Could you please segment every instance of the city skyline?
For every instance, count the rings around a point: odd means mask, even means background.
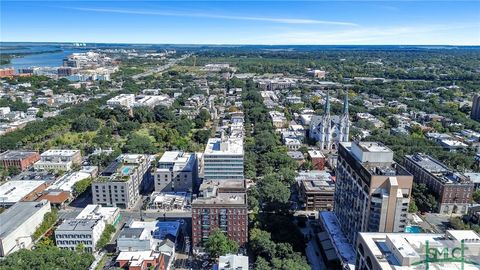
[[[379,1],[285,1],[273,4],[269,1],[250,2],[210,1],[177,2],[163,1],[130,2],[118,1],[93,2],[51,1],[44,2],[34,1],[3,1],[2,6],[1,29],[0,34],[2,42],[48,42],[125,43],[174,44],[232,44],[287,45],[480,45],[480,15],[478,1],[397,1],[393,2]]]

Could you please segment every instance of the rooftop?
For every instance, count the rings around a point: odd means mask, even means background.
[[[4,183],[4,184],[0,186],[0,204],[4,203],[9,204],[15,203],[19,201],[24,197],[32,192],[45,183],[45,181],[34,181],[26,180],[24,181],[8,181]]]
[[[195,163],[195,153],[187,153],[180,151],[166,151],[162,156],[159,161],[158,166],[159,169],[172,169],[175,171],[192,171]]]
[[[248,256],[229,254],[224,255],[226,256],[221,256],[219,257],[218,270],[248,270],[249,263]]]
[[[224,138],[226,139],[218,138],[210,138],[207,143],[205,150],[205,155],[243,155],[243,138]]]
[[[312,171],[304,172],[300,172],[296,178],[297,181],[304,187],[307,192],[315,192],[328,191],[333,192],[335,189],[335,183],[332,178],[329,172],[323,171],[314,170]]]
[[[70,157],[76,154],[80,154],[80,150],[59,149],[51,149],[46,151],[41,154],[41,157],[60,156],[65,157]]]
[[[102,220],[98,219],[66,219],[68,220],[64,220],[62,224],[57,227],[56,232],[59,231],[92,231],[93,228],[98,225],[98,223]]]
[[[36,154],[38,154],[37,152],[33,151],[21,151],[9,150],[0,154],[0,160],[21,160]]]
[[[1,225],[0,228],[0,238],[4,239],[3,238],[21,225],[35,213],[41,209],[45,204],[49,204],[49,202],[45,200],[38,202],[19,202],[15,204],[4,212],[0,214]]]
[[[451,170],[444,164],[428,155],[421,153],[416,153],[412,155],[406,155],[405,157],[416,164],[418,166],[425,170],[435,177],[441,181],[445,183],[450,183],[469,182],[469,178],[462,174]]]

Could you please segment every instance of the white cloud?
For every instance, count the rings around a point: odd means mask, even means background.
[[[357,24],[350,22],[336,21],[318,20],[314,19],[292,18],[284,18],[262,17],[240,16],[224,15],[218,14],[196,13],[186,13],[163,11],[156,11],[134,10],[112,9],[86,8],[69,8],[75,10],[96,12],[113,13],[127,14],[148,15],[166,16],[187,17],[209,18],[216,19],[238,20],[249,21],[260,21],[277,23],[288,24],[322,24],[327,25],[350,26],[358,26]]]

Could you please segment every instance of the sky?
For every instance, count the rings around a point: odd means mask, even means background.
[[[50,0],[44,1],[0,0],[0,42],[67,42],[183,44],[211,44],[326,45],[480,45],[480,0],[468,1],[433,1],[429,0],[417,1],[338,1],[180,1],[60,1]]]

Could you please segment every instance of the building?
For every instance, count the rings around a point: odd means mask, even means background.
[[[150,176],[149,168],[151,160],[150,156],[137,154],[126,154],[120,156],[108,166],[92,184],[92,189],[93,203],[108,206],[114,206],[122,208],[130,208],[134,206],[140,197],[140,192],[148,183]]]
[[[375,270],[394,269],[432,269],[441,270],[480,269],[480,257],[478,256],[480,249],[480,236],[472,230],[448,230],[443,234],[431,234],[421,233],[417,234],[405,233],[380,233],[360,232],[356,247],[356,258],[355,269]],[[458,253],[462,253],[462,258],[465,263],[458,262],[453,262],[447,259],[454,256],[452,248],[458,249]],[[447,258],[443,262],[438,260]],[[433,252],[430,248],[437,251],[437,253]],[[447,250],[447,254],[441,253]]]
[[[0,186],[0,206],[4,208],[11,206],[20,201],[31,201],[36,200],[43,190],[44,191],[47,186],[47,182],[40,180],[12,180],[6,182]]]
[[[473,96],[472,106],[471,115],[470,113],[471,118],[475,120],[480,121],[480,95],[478,94],[477,94]]]
[[[406,155],[404,161],[406,169],[413,174],[415,183],[424,183],[438,200],[438,205],[437,209],[438,213],[445,214],[457,213],[466,214],[468,210],[468,206],[471,201],[474,188],[474,183],[466,176],[458,172],[454,172],[441,162],[427,155],[419,153],[412,155]]]
[[[210,138],[207,143],[203,156],[204,168],[204,180],[227,180],[244,181],[244,161],[243,138],[226,138],[222,134],[222,138]]]
[[[308,150],[308,155],[313,165],[315,170],[324,170],[325,166],[325,160],[326,162],[325,156],[321,151],[315,150],[310,150],[309,152]]]
[[[134,270],[145,270],[149,269],[162,270],[169,269],[166,266],[165,257],[162,253],[149,250],[145,251],[123,251],[119,253],[116,259],[116,266],[123,269]]]
[[[75,250],[75,247],[80,243],[84,245],[87,252],[93,252],[96,248],[97,243],[101,236],[107,224],[116,225],[120,219],[120,212],[118,208],[114,207],[103,207],[99,205],[88,205],[73,219],[67,219],[55,229],[55,239],[57,247],[66,249]]]
[[[311,69],[307,71],[307,75],[312,77],[315,78],[324,79],[326,75],[326,72],[322,70],[312,69]]]
[[[404,232],[408,208],[413,181],[413,176],[401,166],[393,161],[393,151],[378,142],[341,142],[338,151],[338,158],[336,176],[334,211],[343,231],[350,243],[355,244],[358,232]]]
[[[53,149],[43,152],[40,156],[40,160],[33,165],[36,170],[50,170],[63,171],[67,171],[71,170],[74,165],[80,165],[82,161],[82,158],[80,150],[68,150]]]
[[[249,263],[248,256],[239,255],[231,254],[227,254],[224,256],[220,256],[218,260],[218,265],[214,266],[214,270],[248,270],[249,268]]]
[[[0,78],[8,77],[12,77],[15,73],[15,70],[12,68],[4,68],[0,69]]]
[[[0,163],[3,168],[8,168],[13,167],[18,168],[21,172],[27,169],[40,159],[40,155],[36,152],[32,151],[21,151],[9,150],[0,154]]]
[[[96,248],[97,243],[101,236],[104,230],[106,225],[104,221],[100,219],[65,219],[61,225],[59,225],[55,231],[55,236],[56,246],[64,249],[75,250],[75,247],[79,244],[83,244],[85,247],[85,251],[89,252],[93,252]]]
[[[4,257],[20,249],[25,248],[29,249],[32,246],[33,240],[32,236],[36,230],[41,224],[43,221],[45,214],[51,211],[50,203],[45,200],[38,202],[19,202],[4,212],[0,214],[0,219],[1,223],[0,230],[0,257]]]
[[[337,149],[340,142],[349,142],[349,128],[350,124],[348,108],[348,92],[345,96],[343,111],[343,114],[339,116],[330,116],[330,109],[329,90],[327,93],[325,104],[325,112],[323,116],[313,116],[311,120],[310,127],[310,137],[318,142],[321,150],[328,150]]]
[[[129,108],[130,107],[134,104],[135,100],[135,95],[133,94],[121,94],[119,95],[114,97],[110,99],[106,102],[108,106],[113,107],[125,107]]]
[[[323,210],[332,210],[334,205],[334,201],[335,183],[329,173],[324,171],[311,171],[307,172],[299,172],[296,178],[297,183],[299,187],[300,199],[303,204],[303,208],[308,211]]]
[[[153,173],[155,191],[161,192],[176,191],[192,191],[198,180],[198,167],[196,155],[195,153],[188,153],[177,151],[166,151],[159,160],[157,167]]]
[[[276,128],[283,128],[287,127],[288,122],[287,119],[283,113],[276,111],[270,111],[269,114],[271,118],[273,125]]]
[[[159,251],[161,246],[164,244],[165,240],[170,240],[173,244],[173,249],[167,254],[171,257],[174,257],[175,250],[174,246],[180,233],[180,229],[181,225],[179,221],[149,221],[147,222],[130,220],[132,221],[127,222],[125,226],[120,233],[117,239],[117,249],[120,251],[141,251],[152,250]]]
[[[240,246],[244,246],[248,240],[248,213],[246,197],[245,181],[204,181],[200,188],[200,196],[192,201],[192,242],[194,249],[199,249],[208,238],[211,232],[218,229],[226,233],[229,238],[237,242]]]

